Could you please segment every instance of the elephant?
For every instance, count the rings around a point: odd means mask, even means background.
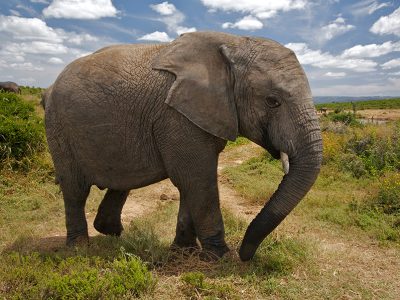
[[[44,110],[45,108],[46,100],[49,96],[51,93],[53,85],[50,85],[49,87],[43,90],[42,89],[41,95],[41,99],[40,104],[43,108]]]
[[[21,90],[17,83],[12,82],[8,81],[6,82],[0,82],[0,90],[2,90],[8,92],[12,92],[17,94],[21,94]]]
[[[175,237],[171,246],[184,248],[201,246],[201,254],[208,253],[218,258],[230,250],[225,241],[224,225],[220,207],[217,178],[218,156],[229,140],[233,142],[239,134],[264,148],[276,159],[283,158],[286,172],[278,188],[248,227],[239,250],[241,261],[250,260],[265,237],[269,235],[293,209],[309,190],[318,176],[322,158],[322,139],[308,80],[293,51],[270,39],[240,36],[216,32],[193,32],[182,35],[170,43],[158,44],[130,44],[109,46],[72,62],[59,75],[45,99],[45,128],[50,152],[54,163],[56,177],[63,195],[66,219],[67,245],[89,241],[84,208],[91,185],[107,190],[99,206],[94,222],[95,229],[103,234],[119,236],[122,231],[121,212],[130,190],[146,186],[169,178],[179,191],[180,198]]]

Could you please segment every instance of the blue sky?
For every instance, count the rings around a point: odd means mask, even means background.
[[[279,42],[295,51],[308,76],[314,96],[344,95],[349,96],[362,96],[377,95],[400,96],[400,0],[360,0],[356,1],[334,0],[178,0],[163,1],[77,0],[8,0],[3,2],[0,8],[0,81],[15,81],[20,84],[48,87],[68,63],[81,56],[86,55],[106,45],[125,43],[148,43],[167,42],[177,37],[180,33],[194,31],[221,31],[240,35],[268,37]]]

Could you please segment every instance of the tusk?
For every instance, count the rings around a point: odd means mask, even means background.
[[[280,152],[280,158],[282,163],[282,167],[285,174],[288,174],[289,172],[289,159],[287,154],[283,152]]]

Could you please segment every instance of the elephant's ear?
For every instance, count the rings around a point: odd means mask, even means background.
[[[235,140],[238,134],[238,122],[233,92],[233,81],[230,75],[230,65],[229,61],[223,54],[223,49],[220,47],[221,43],[210,39],[206,39],[202,34],[198,33],[192,34],[188,33],[183,35],[161,51],[154,61],[152,67],[158,70],[165,70],[175,74],[176,79],[169,91],[167,98],[164,102],[184,115],[191,121],[199,127],[215,136],[228,140]]]

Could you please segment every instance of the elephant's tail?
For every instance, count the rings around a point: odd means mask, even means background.
[[[45,109],[46,103],[48,98],[50,97],[52,90],[53,85],[51,85],[51,86],[44,90],[41,94],[41,99],[40,104],[42,105],[43,109]]]

